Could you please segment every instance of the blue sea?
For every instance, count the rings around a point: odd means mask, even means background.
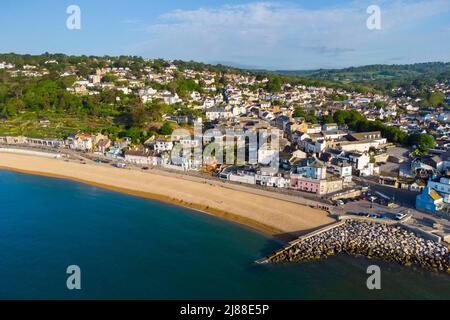
[[[5,299],[345,299],[392,299],[405,298],[450,299],[450,276],[361,258],[337,256],[324,261],[273,265],[256,265],[254,261],[270,253],[282,245],[277,241],[243,226],[194,211],[150,200],[118,193],[66,180],[0,171],[0,298]],[[366,285],[368,265],[376,264],[381,267],[381,290],[368,290]],[[81,268],[81,290],[68,290],[66,284],[67,277],[66,268],[75,264]]]

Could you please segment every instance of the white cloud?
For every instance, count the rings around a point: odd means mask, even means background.
[[[258,65],[268,68],[306,68],[314,66],[328,67],[383,62],[376,59],[375,53],[384,55],[386,61],[409,51],[407,47],[403,48],[401,43],[396,43],[404,36],[410,36],[405,32],[410,26],[414,27],[429,18],[450,10],[450,2],[445,0],[422,0],[418,1],[377,1],[381,9],[382,31],[371,31],[366,28],[367,7],[373,3],[356,1],[348,5],[318,9],[306,9],[294,4],[284,4],[265,2],[188,10],[175,10],[160,16],[157,23],[145,27],[149,39],[137,45],[133,50],[140,54],[172,58],[191,59],[203,61],[234,61],[241,64]],[[392,50],[392,58],[389,53],[385,50]]]

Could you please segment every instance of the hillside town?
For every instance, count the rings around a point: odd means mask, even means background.
[[[162,169],[199,173],[229,182],[288,191],[301,196],[312,197],[324,203],[344,208],[347,202],[364,200],[384,206],[386,210],[404,205],[401,199],[414,197],[413,204],[419,212],[449,219],[450,197],[450,112],[447,107],[450,102],[450,82],[442,82],[425,89],[432,93],[429,101],[414,97],[401,88],[395,88],[387,93],[364,93],[335,87],[317,86],[285,81],[267,74],[243,71],[231,72],[194,68],[171,61],[144,60],[138,71],[131,62],[119,66],[112,60],[105,60],[104,66],[95,68],[92,73],[82,75],[75,66],[56,68],[58,60],[48,60],[41,64],[16,66],[8,61],[0,62],[0,68],[12,78],[39,78],[56,72],[59,78],[72,77],[71,85],[65,89],[68,94],[81,97],[100,96],[113,91],[116,106],[130,99],[137,99],[150,110],[156,104],[164,105],[166,110],[157,121],[160,126],[134,136],[114,133],[103,131],[77,131],[62,137],[30,137],[19,135],[0,135],[0,145],[48,149],[60,152],[67,150],[122,168],[132,166],[147,170],[154,167]],[[223,145],[228,139],[235,140],[235,136],[230,136],[229,129],[245,134],[265,130],[277,130],[279,143],[277,149],[258,148],[254,162],[248,157],[241,163],[224,161],[223,157],[213,155],[208,159],[186,156],[176,163],[170,153],[179,146],[192,149],[199,145],[205,148],[212,144]],[[215,132],[212,136],[195,137],[194,125]],[[54,126],[54,120],[40,117],[39,126],[44,128]],[[189,131],[190,135],[177,135],[175,128]],[[7,124],[8,117],[4,116],[0,121],[0,127]],[[366,192],[369,185],[383,191]],[[275,158],[278,163],[275,167],[269,165]],[[443,99],[436,105],[433,99]]]

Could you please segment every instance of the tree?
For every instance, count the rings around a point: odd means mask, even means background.
[[[445,99],[445,95],[441,92],[430,92],[428,96],[428,101],[430,105],[430,106],[435,107],[443,104]]]
[[[171,135],[173,131],[172,124],[166,121],[167,122],[164,122],[159,131],[161,135]]]
[[[429,149],[434,148],[436,143],[433,137],[426,134],[412,134],[408,137],[407,141],[410,146],[415,146],[416,148],[422,152],[426,152]]]
[[[342,110],[339,110],[335,112],[333,116],[334,121],[339,125],[342,125],[346,123],[346,112]]]
[[[334,121],[333,116],[329,115],[325,115],[324,117],[323,115],[322,121],[323,119],[323,123],[327,124],[335,122]]]
[[[294,117],[301,117],[305,118],[306,116],[306,114],[303,108],[301,107],[297,107],[294,109],[293,116]]]
[[[109,73],[107,74],[105,74],[102,78],[102,82],[114,82],[118,80],[118,77],[116,75]]]
[[[266,88],[268,92],[273,93],[280,92],[282,87],[282,80],[278,77],[273,77],[272,80],[271,78],[267,84]]]
[[[131,121],[130,125],[133,127],[143,128],[146,123],[148,122],[149,116],[149,115],[146,109],[143,105],[140,105],[133,107],[130,113],[130,121]]]
[[[139,128],[135,127],[132,127],[125,131],[125,136],[131,138],[133,142],[140,142],[141,132]]]

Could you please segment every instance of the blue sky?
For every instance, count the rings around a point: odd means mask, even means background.
[[[129,0],[125,1],[87,0],[0,0],[0,52],[10,52],[38,54],[46,51],[71,54],[116,55],[138,55],[150,58],[182,59],[272,69],[299,69],[336,68],[380,63],[397,64],[432,61],[450,61],[450,0],[388,0],[328,1],[324,0],[304,1],[184,0],[175,1]],[[81,8],[81,30],[67,30],[66,25],[66,8],[73,3]],[[369,30],[366,26],[367,6],[377,4],[381,10],[381,30]]]

